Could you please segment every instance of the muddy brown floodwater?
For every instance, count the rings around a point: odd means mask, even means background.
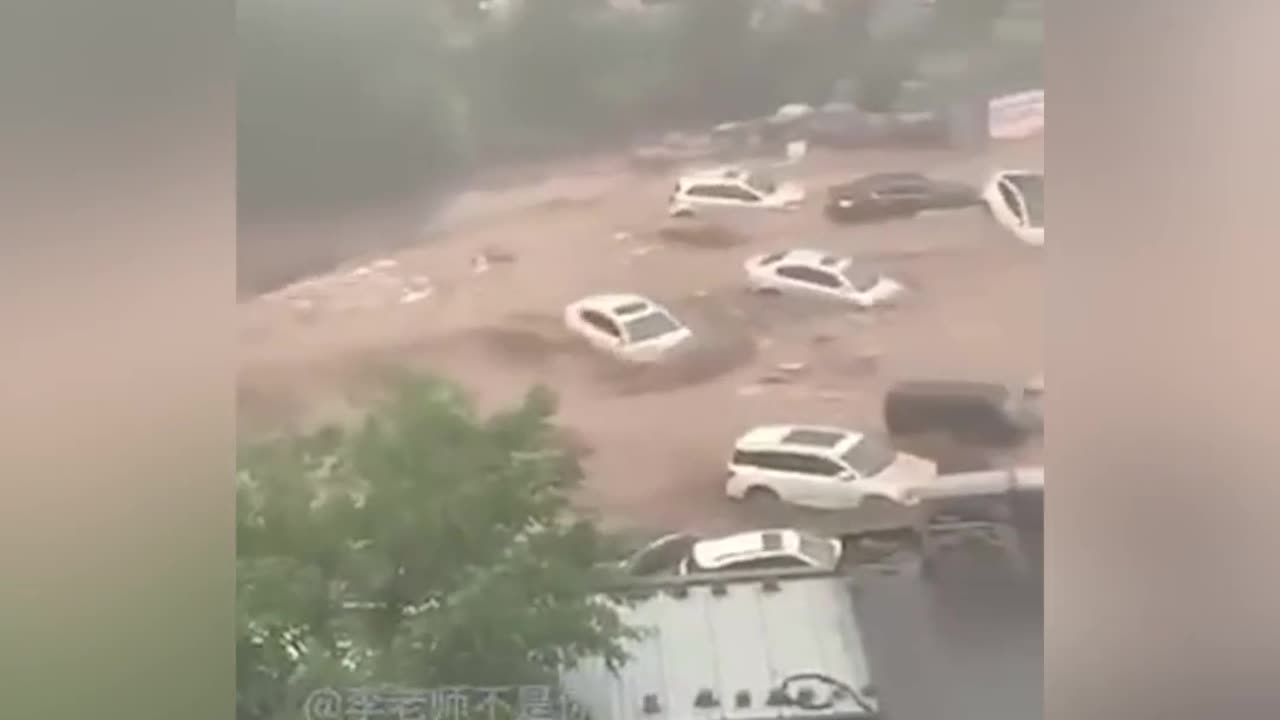
[[[421,230],[420,243],[386,256],[357,257],[335,273],[241,303],[240,417],[245,432],[357,415],[370,397],[380,369],[392,364],[434,372],[466,385],[482,410],[514,402],[535,382],[557,390],[566,432],[585,451],[587,477],[578,502],[611,524],[715,532],[750,526],[758,522],[723,495],[724,463],[734,438],[755,423],[812,422],[879,430],[881,394],[894,379],[936,377],[1021,381],[1043,370],[1042,250],[1022,246],[975,208],[865,226],[834,226],[821,217],[822,187],[874,171],[921,170],[942,178],[978,182],[994,167],[1043,167],[1043,145],[1039,139],[1002,145],[979,157],[936,152],[816,153],[779,173],[807,183],[810,203],[795,213],[741,213],[729,219],[672,222],[664,212],[672,176],[630,173],[623,162],[596,164],[579,173],[565,166],[550,180],[464,196],[438,214],[443,220]],[[852,256],[904,281],[912,291],[901,307],[867,312],[745,292],[742,262],[751,255],[792,246],[817,247]],[[666,305],[695,331],[695,340],[669,364],[635,370],[594,355],[560,326],[560,312],[572,300],[602,292],[637,292]],[[1040,450],[1030,447],[1016,459],[1034,463]],[[359,228],[347,221],[341,231],[358,236]],[[481,253],[500,261],[478,263]]]

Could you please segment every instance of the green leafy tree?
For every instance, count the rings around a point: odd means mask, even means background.
[[[623,642],[638,633],[620,622],[616,602],[597,593],[612,577],[602,559],[610,547],[590,523],[571,512],[568,495],[581,478],[575,459],[557,449],[553,397],[546,390],[534,389],[518,407],[486,418],[478,416],[461,392],[446,382],[419,378],[397,382],[395,391],[356,428],[332,428],[251,445],[241,451],[237,487],[238,710],[240,718],[292,718],[300,701],[314,688],[388,685],[428,688],[452,685],[508,685],[554,681],[557,672],[587,656],[601,656],[614,663],[624,662]]]

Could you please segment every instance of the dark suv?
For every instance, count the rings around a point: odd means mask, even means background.
[[[884,403],[884,422],[889,433],[897,436],[944,432],[959,441],[983,445],[1004,446],[1016,445],[1043,431],[1043,415],[1039,392],[1030,388],[1017,388],[995,383],[960,381],[911,381],[897,384],[888,391]]]

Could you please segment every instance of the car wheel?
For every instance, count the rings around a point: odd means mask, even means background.
[[[691,218],[694,216],[693,210],[689,208],[682,208],[671,211],[671,217],[684,219]]]
[[[755,486],[748,489],[744,495],[744,501],[753,507],[763,508],[771,505],[780,502],[780,497],[777,492],[770,488],[759,486]]]

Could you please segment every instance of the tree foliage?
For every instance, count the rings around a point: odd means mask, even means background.
[[[388,685],[427,688],[454,685],[508,685],[547,681],[585,655],[623,661],[622,643],[637,632],[622,625],[614,604],[596,593],[609,574],[600,561],[607,545],[590,523],[571,514],[568,495],[580,479],[575,461],[558,451],[551,419],[555,401],[546,390],[533,390],[517,408],[480,418],[457,389],[443,381],[407,379],[357,428],[332,427],[246,446],[240,453],[237,486],[238,717],[243,718],[292,718],[299,701],[313,688]]]

